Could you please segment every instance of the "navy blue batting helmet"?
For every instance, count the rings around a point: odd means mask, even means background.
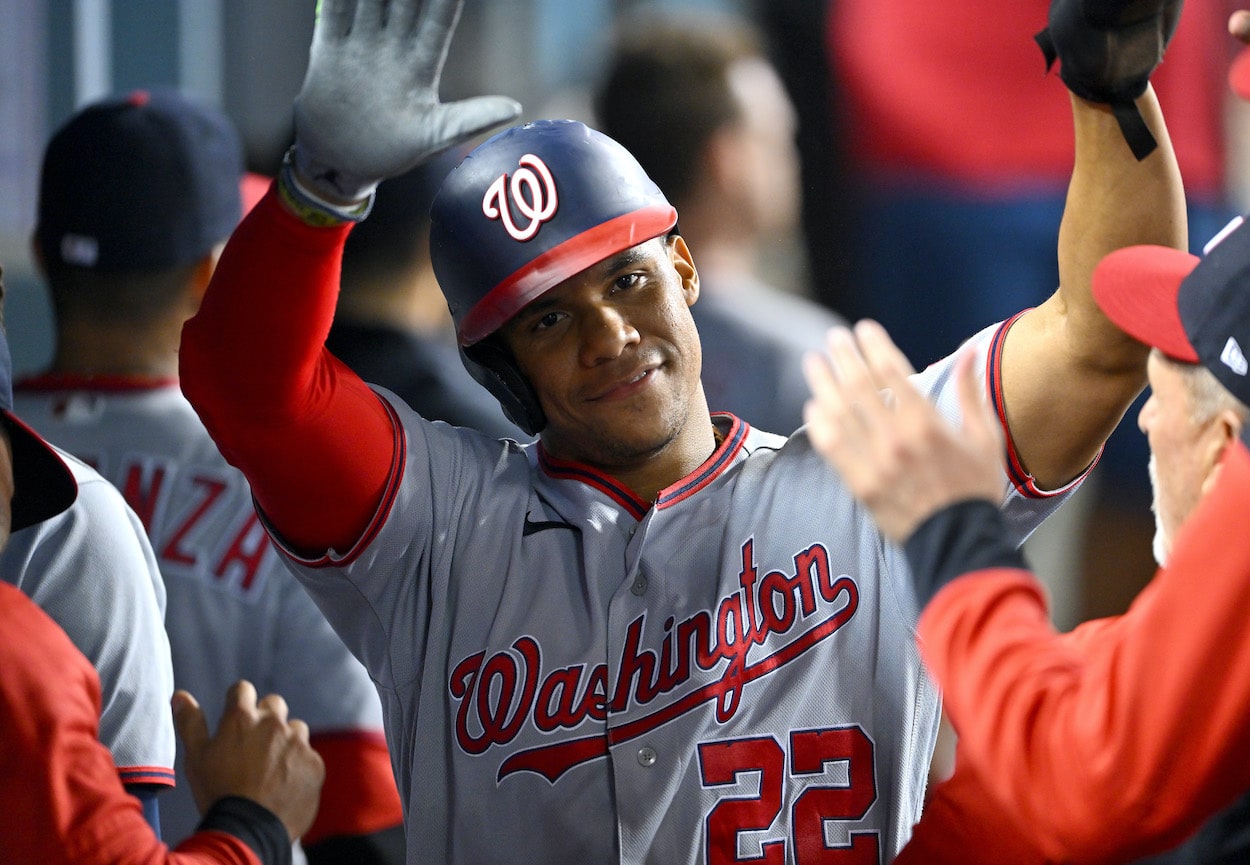
[[[433,267],[453,317],[466,368],[499,399],[509,417],[528,433],[535,434],[546,424],[537,399],[501,342],[487,338],[542,293],[609,256],[674,229],[678,213],[626,148],[605,135],[573,120],[544,120],[510,128],[481,143],[446,177],[432,205],[430,243]]]

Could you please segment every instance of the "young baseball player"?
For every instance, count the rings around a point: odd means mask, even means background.
[[[174,685],[198,694],[222,694],[235,680],[248,679],[264,692],[281,692],[312,730],[312,741],[328,765],[320,817],[302,842],[312,863],[402,861],[402,815],[381,727],[381,706],[369,676],[279,560],[259,523],[244,476],[225,462],[178,387],[177,348],[182,324],[198,305],[222,244],[241,217],[240,183],[244,175],[242,142],[227,116],[167,89],[102,99],[83,108],[58,129],[44,152],[34,247],[49,288],[55,317],[56,347],[49,370],[18,383],[16,403],[23,416],[53,442],[92,464],[122,491],[151,539],[164,592]],[[194,832],[200,816],[184,775],[179,775],[177,788],[161,797],[163,836],[175,843]]]
[[[901,550],[884,539],[801,431],[787,439],[709,412],[700,383],[700,344],[689,310],[700,294],[695,258],[676,228],[677,214],[631,156],[612,140],[574,121],[541,121],[511,128],[478,145],[445,180],[432,208],[431,252],[468,367],[537,443],[526,447],[424,420],[386,392],[371,390],[325,351],[343,241],[377,181],[517,115],[518,105],[498,96],[441,105],[436,86],[460,2],[326,3],[315,30],[308,73],[295,106],[297,141],[279,180],[231,237],[200,311],[184,328],[180,357],[184,389],[228,459],[244,469],[272,535],[332,623],[378,682],[407,821],[409,861],[674,862],[892,860],[919,817],[940,706],[914,644],[915,595]],[[1181,188],[1157,106],[1143,76],[1139,105],[1159,147],[1137,161],[1107,107],[1073,99],[1077,146],[1072,199],[1061,237],[1062,287],[1046,305],[974,336],[971,342],[1015,444],[1004,513],[1022,535],[1062,501],[1141,386],[1144,349],[1105,320],[1089,296],[1089,272],[1103,253],[1137,240],[1184,246]],[[917,385],[947,405],[956,401],[949,360],[925,371]]]

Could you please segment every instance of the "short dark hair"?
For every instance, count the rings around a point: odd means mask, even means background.
[[[719,128],[738,119],[741,112],[729,82],[729,68],[738,61],[765,56],[761,37],[746,20],[700,13],[698,18],[649,10],[625,17],[618,23],[608,63],[593,97],[593,108],[599,129],[626,147],[679,210],[694,181],[694,166],[707,142]]]
[[[156,320],[176,305],[183,303],[185,290],[200,262],[125,272],[102,271],[69,265],[55,259],[44,263],[54,314],[58,321],[87,320],[105,323],[143,322]]]

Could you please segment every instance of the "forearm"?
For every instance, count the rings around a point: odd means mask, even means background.
[[[1176,160],[1154,92],[1149,87],[1137,103],[1159,146],[1141,162],[1133,156],[1110,109],[1069,95],[1074,119],[1075,160],[1058,241],[1059,289],[1014,326],[1003,359],[1004,385],[1012,437],[1025,468],[1046,488],[1060,488],[1087,468],[1144,385],[1147,349],[1114,326],[1099,309],[1092,295],[1092,275],[1097,264],[1106,254],[1128,245],[1153,244],[1184,248],[1187,240],[1184,194]]]
[[[227,245],[199,312],[184,326],[180,356],[181,385],[227,459],[244,471],[265,514],[293,547],[319,553],[330,547],[345,549],[357,538],[377,508],[395,455],[395,437],[389,414],[376,394],[323,348],[336,301],[341,249],[348,228],[310,228],[285,211],[272,190],[243,222]]]
[[[923,614],[918,632],[926,661],[945,691],[945,706],[960,734],[961,755],[974,764],[989,789],[1034,833],[1034,839],[1053,859],[1083,861],[1142,855],[1176,842],[1250,783],[1250,768],[1244,759],[1245,731],[1250,723],[1250,645],[1243,638],[1244,616],[1232,600],[1250,592],[1250,546],[1218,541],[1237,536],[1239,521],[1250,501],[1250,458],[1241,448],[1226,461],[1222,479],[1181,532],[1172,562],[1121,619],[1095,624],[1095,632],[1058,636],[1048,620],[1040,585],[1025,571],[989,570],[961,578],[939,593]],[[1111,826],[1132,826],[1132,832],[1108,832]]]

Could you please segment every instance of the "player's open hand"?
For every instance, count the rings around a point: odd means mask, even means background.
[[[380,180],[403,173],[433,155],[520,115],[520,104],[503,96],[486,96],[445,104],[439,103],[438,85],[463,0],[320,0],[305,80],[295,102],[295,160],[299,178],[335,204],[364,200]]]
[[[293,841],[309,829],[316,815],[325,770],[322,758],[310,747],[308,726],[301,720],[289,720],[286,701],[274,693],[259,700],[251,682],[241,681],[229,688],[216,734],[210,737],[203,711],[192,695],[182,690],[175,692],[172,702],[176,729],[185,747],[187,777],[201,814],[219,799],[228,796],[246,797],[269,809],[280,818]]]
[[[828,336],[828,357],[811,352],[805,360],[805,373],[813,395],[804,408],[808,435],[815,449],[839,472],[851,492],[868,507],[885,535],[903,542],[920,523],[947,504],[980,497],[997,502],[1002,494],[1003,437],[1000,425],[986,401],[969,351],[957,360],[955,369],[963,422],[957,430],[908,379],[914,369],[879,324],[871,321],[860,321],[853,331],[836,327]]]

